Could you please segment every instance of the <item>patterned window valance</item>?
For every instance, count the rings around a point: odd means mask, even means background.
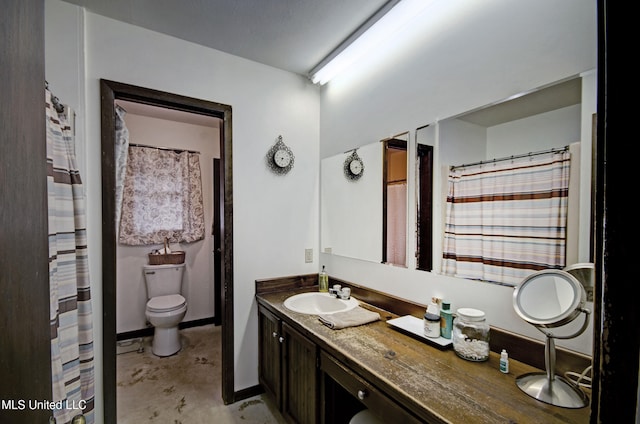
[[[143,245],[162,244],[166,238],[173,242],[193,242],[204,238],[204,214],[199,154],[186,151],[176,151],[129,145],[122,205],[122,215],[120,223],[119,242],[128,245]]]

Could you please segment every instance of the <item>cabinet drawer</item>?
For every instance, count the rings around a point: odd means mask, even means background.
[[[385,422],[402,423],[422,423],[420,421],[399,405],[357,374],[350,370],[335,358],[323,351],[321,353],[321,371],[328,375],[379,417]]]

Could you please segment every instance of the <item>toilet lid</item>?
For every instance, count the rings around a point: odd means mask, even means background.
[[[178,294],[174,294],[170,295],[166,295],[154,297],[147,302],[147,310],[153,312],[166,312],[182,308],[186,303],[186,299],[182,296]]]

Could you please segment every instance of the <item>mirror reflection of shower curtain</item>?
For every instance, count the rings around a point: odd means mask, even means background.
[[[406,222],[407,212],[406,208],[407,186],[406,182],[401,183],[389,184],[387,188],[387,262],[393,264],[406,266]]]
[[[94,361],[91,294],[89,277],[85,206],[86,202],[74,152],[74,137],[66,117],[53,108],[51,91],[46,90],[46,144],[47,160],[49,271],[52,388],[52,402],[63,407],[53,408],[52,412],[57,422],[70,422],[75,416],[84,415],[87,423],[94,423]]]
[[[515,285],[534,272],[544,269],[559,269],[565,267],[568,195],[571,155],[567,147],[558,151],[534,153],[525,156],[486,163],[456,167],[450,170],[448,180],[449,190],[446,209],[442,267],[443,274],[457,277]]]

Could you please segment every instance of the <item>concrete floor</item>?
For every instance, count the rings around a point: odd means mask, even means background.
[[[118,424],[139,423],[145,422],[166,424],[207,423],[250,423],[279,424],[286,423],[269,397],[262,395],[255,396],[229,405],[224,405],[221,395],[221,326],[208,325],[181,330],[182,350],[175,355],[163,358],[157,357],[151,352],[151,338],[146,338],[141,341],[145,352],[139,353],[135,350],[117,355],[117,408]]]

